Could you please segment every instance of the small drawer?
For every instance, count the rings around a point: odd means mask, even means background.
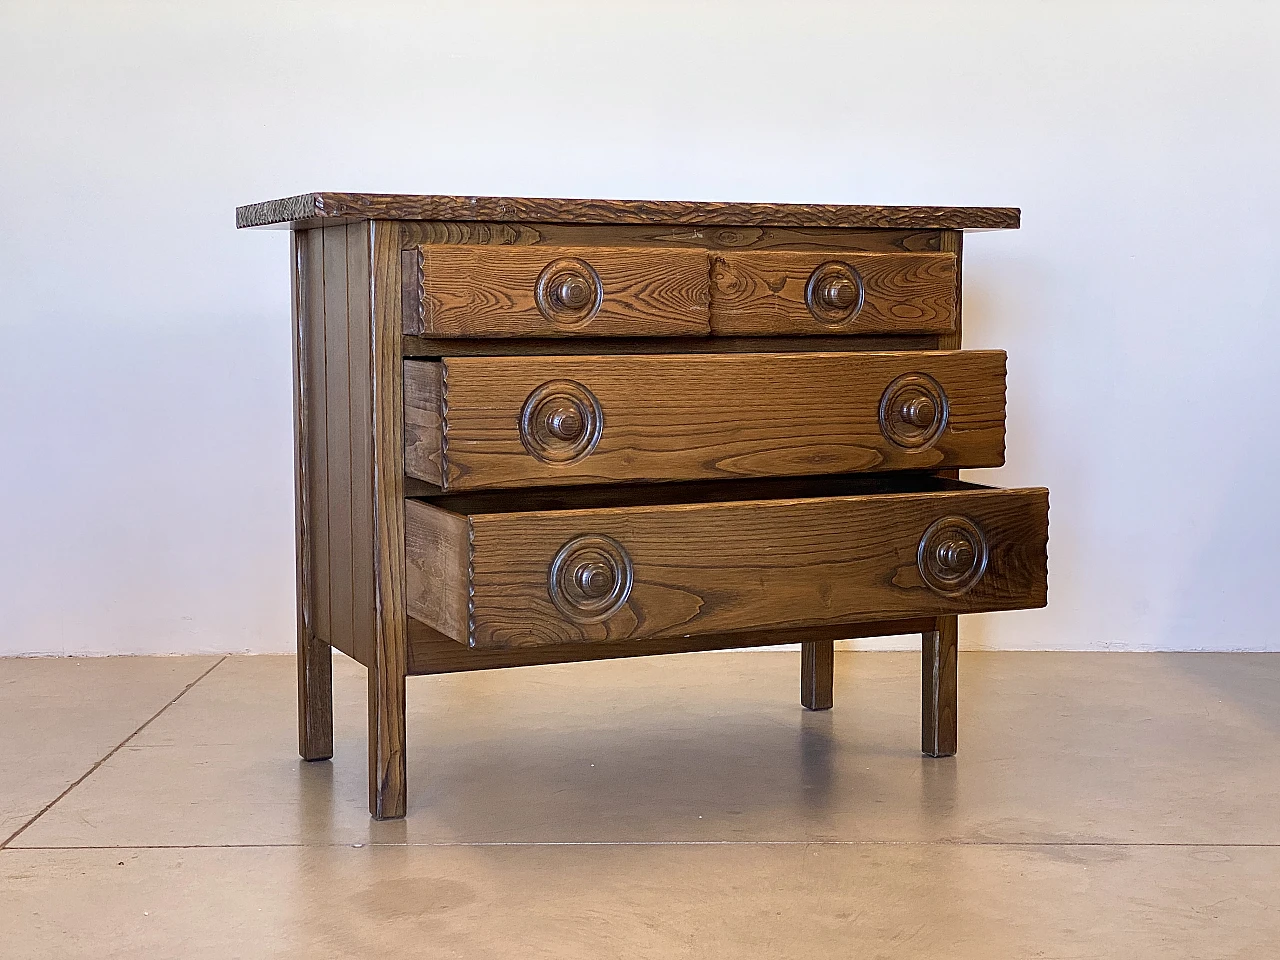
[[[1046,604],[1048,493],[1043,488],[1000,490],[933,478],[892,483],[849,480],[837,495],[724,502],[660,502],[620,506],[538,509],[538,497],[524,498],[520,512],[497,512],[512,502],[489,494],[443,498],[444,506],[406,502],[407,593],[409,614],[441,634],[474,648],[499,649],[675,637],[1037,607]],[[557,507],[574,500],[562,494],[544,504]]]
[[[619,336],[632,337],[706,335],[709,331],[709,260],[704,250],[591,247],[504,246],[425,244],[404,252],[402,267],[405,278],[403,300],[405,333],[438,337],[494,338],[498,337]]]
[[[1005,354],[1000,351],[952,351],[698,355],[647,355],[453,358],[404,362],[406,473],[448,491],[521,486],[762,477],[1001,466],[1004,458]]]
[[[826,334],[946,334],[955,330],[958,292],[957,260],[953,253],[858,253],[768,250],[718,254],[712,260],[711,325],[715,334],[740,336]]]

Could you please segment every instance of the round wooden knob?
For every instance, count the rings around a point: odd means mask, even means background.
[[[858,300],[858,289],[856,284],[843,276],[831,276],[825,278],[820,290],[819,295],[824,306],[833,311],[848,311]]]
[[[599,442],[603,428],[603,414],[598,400],[586,386],[572,379],[545,382],[531,393],[522,407],[519,424],[521,441],[530,454],[545,463],[566,464],[576,462],[589,455]]]
[[[603,301],[603,289],[599,276],[590,264],[579,258],[561,258],[546,265],[540,273],[535,286],[535,302],[540,313],[547,319],[561,326],[572,328],[583,326],[595,316]]]
[[[888,386],[882,395],[879,412],[879,421],[882,434],[895,445],[908,450],[917,451],[926,449],[934,444],[941,435],[947,424],[949,409],[945,391],[937,381],[925,374],[913,373],[897,377]]]
[[[923,428],[932,427],[937,414],[937,406],[929,396],[916,396],[901,402],[898,412],[901,421],[912,426]]]
[[[852,266],[841,261],[828,261],[818,266],[810,276],[806,289],[806,304],[816,320],[827,326],[840,326],[852,320],[862,308],[865,293],[862,278]]]
[[[550,565],[548,575],[548,593],[555,606],[568,619],[583,623],[603,621],[617,612],[627,601],[633,584],[633,571],[630,557],[618,541],[604,535],[582,535],[571,539],[558,550]]]
[[[612,590],[615,580],[613,569],[608,564],[597,561],[587,561],[579,564],[574,572],[574,578],[578,588],[584,596],[593,599],[598,599],[605,596]]]
[[[975,555],[973,545],[964,539],[950,539],[939,543],[935,550],[935,554],[939,567],[953,573],[961,573],[971,569]]]
[[[546,431],[553,437],[566,442],[576,441],[583,433],[585,421],[581,407],[570,401],[557,399],[545,414]]]
[[[985,534],[977,524],[967,517],[952,516],[941,518],[930,525],[921,538],[917,555],[918,566],[924,583],[936,593],[948,597],[958,597],[972,589],[984,576],[988,561],[988,549]]]
[[[557,277],[557,284],[553,289],[554,297],[563,308],[570,311],[578,311],[587,306],[593,297],[593,291],[590,282],[581,275],[571,273]]]

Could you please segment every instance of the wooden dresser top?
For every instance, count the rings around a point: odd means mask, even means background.
[[[645,224],[908,229],[1017,229],[1021,221],[1018,207],[949,207],[747,203],[637,200],[553,199],[342,193],[319,192],[242,206],[236,210],[236,227],[309,227],[368,219],[599,224]]]

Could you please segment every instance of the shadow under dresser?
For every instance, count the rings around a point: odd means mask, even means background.
[[[957,614],[1043,606],[1047,599],[1048,492],[1044,488],[997,489],[959,481],[956,471],[1004,463],[1005,354],[960,349],[962,231],[1017,228],[1017,209],[564,200],[315,193],[238,208],[236,226],[290,228],[293,288],[300,753],[308,761],[332,757],[331,649],[336,647],[369,669],[369,809],[379,819],[405,814],[405,678],[413,675],[799,642],[803,707],[831,708],[834,640],[909,633],[922,634],[922,750],[934,757],[955,754]]]

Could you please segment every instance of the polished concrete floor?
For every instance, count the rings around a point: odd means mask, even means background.
[[[712,653],[409,680],[409,817],[379,824],[366,817],[364,670],[340,657],[335,662],[336,755],[332,763],[304,764],[295,757],[294,661],[283,656],[0,661],[0,958],[318,958],[390,955],[461,957],[1272,958],[1280,947],[1280,655],[978,653],[961,655],[960,757],[933,761],[918,755],[919,658],[889,653],[838,653],[835,711],[807,714],[798,705],[798,652]]]

